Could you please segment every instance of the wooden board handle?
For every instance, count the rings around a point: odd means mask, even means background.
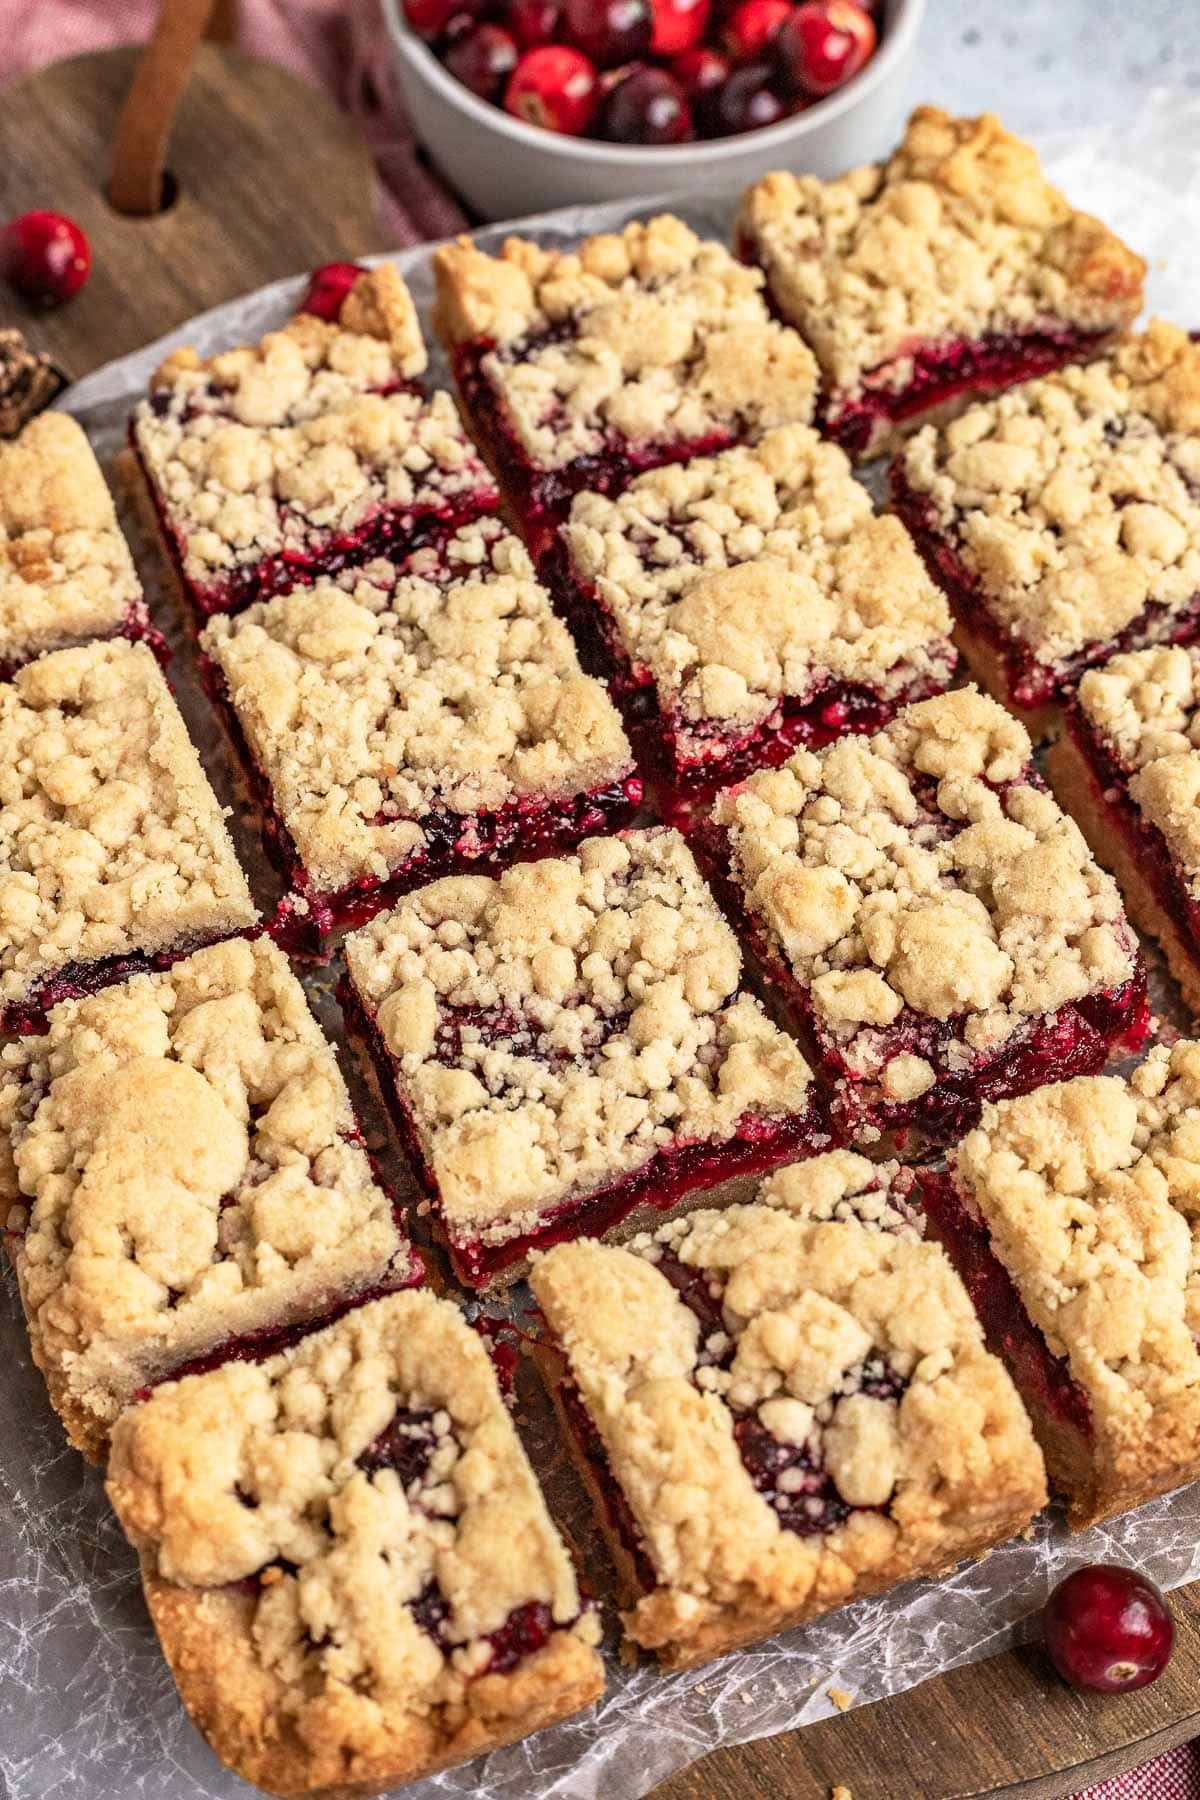
[[[163,205],[167,154],[175,114],[188,81],[197,47],[206,34],[226,43],[234,37],[236,25],[235,0],[164,0],[151,40],[141,58],[120,114],[114,141],[108,196],[113,208],[122,214],[144,217],[157,213]]]

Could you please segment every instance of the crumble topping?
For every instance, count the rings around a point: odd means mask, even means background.
[[[0,688],[0,1003],[18,1003],[44,976],[75,963],[90,963],[136,951],[150,953],[183,947],[192,939],[244,929],[257,915],[216,800],[155,657],[145,647],[114,640],[57,651],[28,664]]]
[[[281,951],[262,938],[213,945],[160,972],[54,1007],[45,1036],[20,1040],[0,1052],[0,1122],[11,1139],[11,1167],[3,1172],[15,1260],[39,1362],[56,1373],[74,1402],[106,1424],[140,1384],[205,1348],[266,1324],[278,1325],[386,1279],[408,1276],[408,1253],[388,1197],[373,1179],[337,1064]]]
[[[507,239],[498,257],[487,256],[464,239],[435,253],[439,329],[451,344],[483,346],[482,371],[526,453],[542,468],[558,468],[624,439],[676,444],[718,435],[755,435],[777,424],[813,417],[817,365],[796,333],[772,320],[762,295],[763,275],[738,263],[721,244],[700,239],[678,219],[665,215],[585,240],[573,251],[548,250],[520,238]]]
[[[609,784],[632,768],[631,753],[617,713],[601,683],[582,674],[570,634],[554,614],[523,547],[494,519],[464,527],[441,549],[420,549],[399,566],[382,560],[211,623],[200,640],[223,674],[232,706],[308,874],[322,886],[339,887],[364,874],[383,879],[427,841],[420,819],[437,808],[464,816],[497,810],[520,795],[569,795]]]
[[[514,866],[498,877],[451,877],[420,890],[346,940],[350,978],[389,1049],[400,1099],[411,1117],[450,1228],[498,1242],[520,1234],[548,1207],[640,1166],[675,1142],[729,1137],[747,1112],[782,1115],[808,1107],[811,1075],[797,1048],[740,987],[741,953],[678,832],[661,829],[586,840],[575,855]]]
[[[1200,1237],[1200,1043],[1183,1041],[1154,1049],[1128,1082],[1111,1076],[1083,1077],[985,1108],[980,1127],[965,1139],[957,1154],[957,1176],[968,1202],[982,1214],[994,1247],[1052,1353],[1068,1359],[1072,1376],[1085,1389],[1100,1426],[1122,1438],[1152,1440],[1157,1409],[1188,1410],[1193,1448],[1200,1442]]]
[[[599,1635],[594,1615],[584,1613],[570,1559],[553,1525],[501,1397],[486,1348],[451,1303],[424,1292],[408,1292],[367,1304],[263,1363],[234,1363],[166,1385],[123,1415],[114,1433],[108,1490],[119,1518],[153,1574],[200,1591],[259,1578],[249,1630],[257,1665],[294,1691],[295,1723],[305,1741],[319,1741],[335,1727],[355,1744],[380,1733],[379,1712],[425,1714],[462,1700],[469,1680],[487,1672],[500,1647],[492,1641],[513,1614],[528,1607],[546,1608],[551,1627],[593,1645]]]
[[[87,439],[77,422],[63,413],[44,413],[32,420],[14,440],[0,443],[0,667],[80,639],[115,634],[142,600],[141,589],[127,545],[117,522],[113,501]]]
[[[1200,895],[1200,649],[1165,646],[1118,656],[1083,677],[1077,694],[1081,714],[1128,772],[1128,793],[1147,820],[1161,832],[1191,894]]]
[[[944,681],[953,666],[948,608],[898,519],[873,517],[869,495],[853,477],[847,456],[804,425],[774,429],[754,448],[738,448],[643,475],[615,501],[593,492],[576,496],[564,535],[574,573],[613,618],[630,662],[651,672],[662,704],[691,721],[718,719],[742,724],[760,720],[785,696],[805,697],[825,674],[897,697],[919,679]]]
[[[1152,607],[1141,631],[1150,640],[1177,632],[1180,614],[1200,596],[1200,350],[1181,329],[1156,319],[1144,333],[1125,339],[1109,357],[1025,384],[970,409],[943,429],[928,425],[906,446],[899,465],[906,485],[930,507],[933,526],[946,537],[1000,622],[1043,663],[1058,663],[1097,641],[1112,640]]]
[[[880,1216],[860,1221],[850,1208],[867,1180],[862,1158],[814,1158],[810,1204],[806,1165],[785,1170],[764,1187],[765,1203],[696,1212],[618,1249],[584,1241],[557,1246],[535,1262],[530,1283],[600,1435],[662,1587],[673,1590],[678,1621],[694,1621],[697,1610],[764,1601],[784,1612],[794,1610],[817,1590],[826,1606],[844,1598],[858,1576],[884,1567],[897,1580],[935,1552],[942,1535],[966,1509],[1027,1494],[1031,1514],[1045,1493],[1040,1462],[1023,1409],[1003,1369],[986,1351],[972,1305],[943,1252],[906,1225],[891,1231]],[[893,1171],[884,1167],[874,1177],[885,1197]],[[686,1296],[692,1271],[701,1293],[693,1306]],[[840,1186],[850,1207],[829,1206]]]
[[[816,1029],[855,1076],[881,1076],[889,1098],[914,1098],[937,1079],[932,1056],[956,1070],[993,1051],[1027,1021],[1131,978],[1138,954],[1113,881],[1096,866],[1081,834],[1029,768],[1029,735],[993,700],[967,687],[905,708],[891,725],[871,739],[847,738],[818,753],[800,751],[779,770],[760,773],[719,798],[713,817],[728,835],[734,879],[776,953],[805,991]],[[887,1031],[906,1013],[962,1030],[945,1043],[933,1031],[895,1058]]]
[[[766,270],[771,293],[784,316],[798,325],[817,356],[824,379],[842,402],[873,386],[902,391],[913,379],[915,350],[920,344],[1069,325],[1088,332],[1109,332],[1130,324],[1140,309],[1145,264],[1097,219],[1075,210],[1045,179],[1033,148],[1006,132],[993,115],[956,119],[934,107],[916,109],[898,148],[886,163],[865,165],[833,181],[781,172],[765,175],[743,196],[738,229]]]

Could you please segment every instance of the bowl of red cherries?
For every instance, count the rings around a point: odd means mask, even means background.
[[[485,218],[509,217],[567,205],[673,192],[734,190],[772,167],[830,175],[874,157],[886,148],[898,123],[924,0],[384,0],[403,95],[418,137],[450,184]]]

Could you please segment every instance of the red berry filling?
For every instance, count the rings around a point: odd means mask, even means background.
[[[171,651],[166,639],[153,623],[148,606],[144,600],[135,600],[128,605],[124,619],[118,629],[109,635],[113,638],[122,638],[134,643],[144,643],[165,670],[170,661]],[[28,656],[9,662],[0,662],[0,681],[9,680],[37,651]]]
[[[764,1174],[785,1163],[835,1147],[824,1102],[814,1093],[802,1115],[771,1116],[743,1113],[730,1137],[720,1140],[681,1140],[653,1154],[641,1168],[542,1210],[536,1230],[493,1245],[474,1235],[455,1234],[443,1219],[442,1226],[458,1278],[470,1287],[483,1287],[534,1251],[583,1235],[602,1237],[644,1204],[667,1210],[685,1197],[741,1175]],[[436,1210],[439,1204],[437,1177],[425,1158],[416,1124],[402,1095],[400,1070],[374,1020],[346,977],[336,990],[349,1029],[361,1039],[377,1071],[380,1088],[398,1134]],[[489,1013],[446,1007],[437,1038],[439,1058],[453,1066],[458,1035],[465,1025],[481,1033],[485,1042],[503,1043],[525,1055],[545,1057],[535,1027],[506,1010]],[[592,1048],[597,1052],[622,1020],[598,1020]]]
[[[945,534],[936,522],[932,501],[909,486],[899,464],[895,464],[891,476],[894,506],[918,547],[933,578],[940,584],[963,628],[979,641],[1002,665],[1008,698],[1021,707],[1032,709],[1063,701],[1088,668],[1118,653],[1160,643],[1191,643],[1200,637],[1200,592],[1186,606],[1170,608],[1152,600],[1115,638],[1092,640],[1074,655],[1051,664],[1042,661],[998,619],[981,588],[963,562],[953,538]]]

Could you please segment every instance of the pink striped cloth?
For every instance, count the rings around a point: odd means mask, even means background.
[[[395,89],[377,0],[240,0],[239,45],[325,87],[345,110],[358,119],[371,143],[381,178],[381,224],[388,243],[406,245],[450,234],[464,223],[460,209],[417,159],[415,142]],[[108,0],[100,8],[91,0],[37,0],[6,19],[0,46],[0,83],[62,57],[146,39],[157,11],[156,0]],[[1200,1800],[1200,1746],[1189,1743],[1149,1764],[1086,1791],[1072,1800]]]

